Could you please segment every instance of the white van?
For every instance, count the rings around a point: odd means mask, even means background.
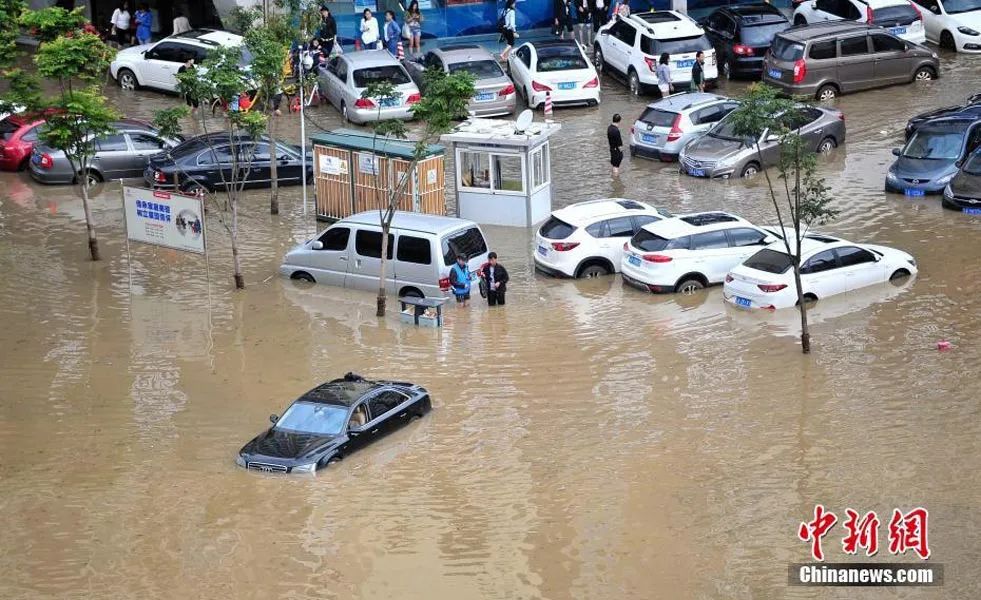
[[[477,270],[487,259],[488,249],[484,236],[476,222],[455,218],[408,212],[396,212],[391,225],[386,270],[386,290],[399,296],[442,297],[450,294],[449,272],[458,255],[466,255],[473,282],[477,279]],[[317,236],[295,247],[285,255],[280,274],[291,278],[369,291],[378,290],[382,239],[379,210],[361,213],[339,220]]]

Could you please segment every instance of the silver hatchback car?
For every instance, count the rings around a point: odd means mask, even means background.
[[[319,81],[321,91],[326,97],[341,113],[345,120],[360,124],[372,121],[391,119],[412,119],[411,106],[422,99],[419,90],[402,65],[385,50],[367,50],[340,55],[330,59],[326,65],[320,68]],[[362,98],[362,93],[371,83],[391,82],[399,93],[399,98],[382,99]]]
[[[516,91],[511,79],[506,75],[493,55],[485,49],[477,45],[451,45],[434,49],[417,58],[404,60],[403,64],[418,87],[425,95],[425,70],[432,68],[451,74],[463,71],[472,74],[475,78],[476,93],[467,109],[477,117],[487,117],[507,115],[514,113],[516,109]]]
[[[688,143],[702,135],[739,105],[737,101],[711,93],[678,93],[649,104],[631,128],[630,147],[631,155],[662,160],[666,162],[677,160],[680,152]]]
[[[690,176],[714,178],[747,177],[757,174],[760,170],[778,164],[780,156],[780,142],[778,137],[765,128],[757,139],[739,137],[734,131],[731,117],[718,122],[706,135],[686,145],[680,156],[680,171]],[[816,153],[827,154],[844,142],[846,132],[844,116],[839,110],[821,107],[806,106],[785,117],[792,120],[784,125],[792,130],[797,130],[807,143]],[[760,148],[757,153],[757,142]]]

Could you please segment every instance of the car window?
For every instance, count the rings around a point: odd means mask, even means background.
[[[354,86],[358,88],[364,88],[374,83],[381,83],[386,82],[395,85],[408,84],[411,80],[400,65],[382,65],[369,68],[358,69],[354,71]]]
[[[905,52],[905,42],[892,36],[883,34],[873,34],[871,36],[873,48],[873,51],[877,53],[888,52]]]
[[[471,74],[476,80],[503,77],[504,74],[499,64],[494,60],[487,59],[483,60],[464,61],[450,64],[447,71],[451,74],[462,72]]]
[[[710,15],[706,21],[706,24],[708,28],[721,31],[722,30],[725,19],[722,14],[717,12]]]
[[[253,161],[271,161],[270,146],[266,143],[257,143],[259,144],[241,146],[240,155],[247,161],[250,155]]]
[[[394,409],[402,403],[407,400],[408,397],[400,393],[393,391],[385,391],[367,400],[367,406],[370,414],[369,419],[374,420],[389,411]]]
[[[838,0],[816,0],[815,5],[815,9],[821,11],[826,12],[832,14],[836,14],[839,9],[838,6]]]
[[[799,129],[807,125],[812,123],[822,116],[823,113],[818,109],[809,107],[802,107],[788,113],[781,117],[781,121],[783,121],[785,126],[790,130],[794,130]]]
[[[884,27],[888,27],[908,25],[920,19],[920,15],[911,4],[905,3],[896,5],[877,8],[873,12],[873,19],[872,24]]]
[[[833,250],[827,250],[819,253],[807,260],[801,268],[801,274],[813,274],[833,269],[837,267],[837,262]]]
[[[613,28],[613,35],[623,43],[629,47],[633,47],[636,40],[637,30],[629,24],[623,21],[618,21]]]
[[[592,224],[586,228],[587,233],[595,238],[602,238],[609,237],[609,230],[607,221],[603,220]]]
[[[631,245],[645,252],[654,252],[666,250],[685,249],[689,249],[691,242],[691,236],[684,236],[672,239],[662,237],[645,229],[641,229],[630,241]]]
[[[526,65],[524,66],[530,66],[530,49],[526,46],[521,48],[517,51],[517,55],[520,60]]]
[[[943,2],[944,10],[950,15],[965,13],[981,9],[981,2],[978,0],[947,0]],[[937,4],[939,0],[932,0],[933,4]],[[939,7],[933,11],[939,14]]]
[[[538,51],[537,72],[553,72],[558,71],[588,69],[588,65],[582,53],[577,46],[552,46],[543,48]]]
[[[137,150],[158,150],[162,149],[166,146],[162,140],[152,135],[144,133],[130,133],[129,136],[134,149]]]
[[[780,274],[785,273],[792,265],[791,257],[787,254],[766,248],[761,250],[752,256],[743,263],[745,267],[769,273]]]
[[[720,230],[696,234],[692,236],[691,250],[703,250],[710,249],[725,248],[729,246],[728,240],[724,230]]]
[[[443,253],[444,263],[447,266],[455,263],[456,256],[462,255],[468,260],[472,257],[480,255],[487,252],[487,246],[481,231],[476,227],[472,227],[449,235],[441,240],[441,248]]]
[[[552,215],[540,228],[539,233],[542,237],[549,239],[564,239],[570,236],[576,229],[576,227],[565,222]]]
[[[205,150],[198,156],[197,165],[203,165],[228,164],[231,162],[231,151],[229,146],[222,146],[212,149]]]
[[[935,14],[940,14],[939,0],[913,0],[918,6],[925,8],[929,10]],[[968,0],[968,2],[975,2],[978,0]],[[949,6],[947,6],[949,13]]]
[[[166,41],[158,44],[149,50],[146,55],[146,59],[159,60],[169,62],[179,63],[187,47],[181,44]]]
[[[783,61],[796,61],[803,57],[804,53],[804,44],[789,40],[778,35],[774,40],[770,50],[771,55],[776,59]]]
[[[962,168],[963,171],[971,175],[981,176],[981,152],[976,152],[969,157],[965,162]]]
[[[671,127],[678,116],[678,113],[668,111],[651,107],[647,107],[638,120],[655,127]]]
[[[335,74],[340,81],[347,83],[348,77],[348,66],[346,61],[342,60],[338,60],[337,66],[335,72]]]
[[[652,215],[637,215],[632,217],[633,221],[633,225],[634,233],[639,232],[644,225],[660,220],[660,218]]]
[[[769,45],[772,41],[775,35],[791,27],[790,21],[780,21],[778,22],[772,22],[755,25],[744,25],[741,31],[741,37],[743,43],[752,47],[757,47]]]
[[[809,52],[809,57],[812,59],[819,60],[832,59],[836,57],[836,40],[827,40],[812,43]]]
[[[608,237],[631,237],[634,233],[633,224],[630,217],[617,217],[606,221],[608,228]]]
[[[973,153],[981,144],[981,125],[975,124],[971,130],[968,139],[966,150],[967,154]]]
[[[33,142],[38,140],[38,136],[40,127],[36,126],[26,131],[21,137],[21,141],[28,142]]]
[[[856,247],[842,247],[837,249],[838,258],[842,267],[846,267],[875,262],[875,257],[870,251]]]
[[[323,245],[322,250],[337,251],[341,251],[346,250],[350,236],[350,229],[346,227],[332,227],[327,230],[320,236],[319,240]]]
[[[714,123],[719,121],[727,114],[722,105],[715,105],[695,111],[691,118],[693,123],[697,125]]]
[[[443,69],[443,64],[439,57],[433,52],[429,52],[424,59],[423,63],[426,68],[434,68]]]
[[[291,405],[275,423],[274,429],[284,430],[323,435],[335,435],[343,431],[347,415],[347,407],[316,402],[297,401]]]
[[[706,36],[702,35],[688,37],[654,40],[654,46],[651,52],[644,51],[648,54],[659,55],[666,52],[670,55],[696,52],[709,50],[712,46]]]
[[[112,134],[107,136],[100,138],[95,141],[95,149],[100,152],[113,151],[125,151],[129,150],[124,134]]]
[[[757,230],[749,228],[735,228],[728,231],[732,247],[739,247],[752,246],[762,244],[764,239],[766,238],[766,234]]]
[[[840,39],[840,56],[843,57],[863,55],[868,53],[868,35],[862,35]]]
[[[358,255],[373,258],[381,258],[382,233],[378,231],[358,230],[355,237],[355,250]],[[388,260],[392,258],[394,242],[394,234],[389,234],[388,239],[387,256]]]
[[[409,263],[428,265],[432,263],[432,252],[430,239],[406,235],[400,235],[398,241],[397,260]]]

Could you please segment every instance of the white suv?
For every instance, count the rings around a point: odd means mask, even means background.
[[[584,277],[588,278],[615,273],[619,270],[625,240],[635,235],[643,226],[671,216],[667,212],[638,201],[617,198],[581,202],[556,210],[540,228],[536,236],[536,249],[534,256],[536,269],[551,275],[577,278]]]
[[[124,90],[134,90],[142,87],[153,88],[165,91],[177,91],[177,71],[189,59],[193,59],[198,66],[203,62],[210,50],[220,47],[232,47],[241,46],[245,38],[229,32],[207,29],[197,29],[168,37],[154,44],[134,46],[119,51],[110,65],[110,74]],[[243,66],[251,62],[248,51],[243,48],[241,62]]]
[[[892,34],[907,41],[919,44],[925,43],[926,35],[922,15],[918,8],[908,0],[814,0],[795,3],[793,21],[794,25],[801,25],[840,20],[851,20],[883,27]]]
[[[636,95],[657,84],[656,67],[662,53],[668,53],[671,78],[676,89],[687,87],[691,80],[691,69],[694,64],[696,52],[703,51],[705,60],[703,67],[706,84],[718,79],[715,50],[700,26],[688,16],[669,10],[658,10],[633,14],[626,19],[618,17],[600,28],[594,44],[594,61],[597,71],[613,71],[625,77],[631,92]]]
[[[702,212],[666,219],[645,226],[625,244],[621,268],[622,275],[625,282],[646,291],[692,293],[709,285],[721,283],[729,271],[762,248],[779,239],[776,232],[759,227],[737,216],[722,212]]]

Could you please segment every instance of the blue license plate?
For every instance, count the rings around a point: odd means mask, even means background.
[[[385,98],[380,101],[380,106],[385,107],[389,107],[398,106],[400,103],[400,99],[396,98]]]
[[[925,191],[921,189],[911,188],[905,188],[903,193],[907,196],[916,197],[925,196]]]
[[[36,153],[32,153],[31,160],[32,164],[40,164],[41,162],[41,158],[40,154]]]
[[[479,102],[494,100],[495,94],[491,92],[486,92],[484,93],[480,93],[475,96],[475,100]]]
[[[690,176],[699,177],[705,177],[706,175],[704,170],[702,169],[687,169],[687,171]]]
[[[682,60],[675,61],[676,68],[683,69],[690,68],[694,65],[695,59],[688,59]]]
[[[641,260],[638,256],[634,255],[629,255],[628,257],[628,261],[631,265],[636,266],[640,266],[641,264]]]
[[[736,303],[739,306],[747,307],[751,307],[751,302],[748,298],[738,297],[735,297]]]
[[[577,83],[573,82],[563,82],[558,84],[558,89],[563,90],[570,90],[575,89]]]
[[[768,75],[772,78],[776,79],[780,79],[782,75],[782,71],[779,69],[770,68],[769,70],[768,68]]]
[[[903,35],[907,33],[907,28],[905,27],[894,27],[889,30],[891,34],[896,35]]]
[[[642,141],[649,143],[654,143],[658,140],[656,135],[648,134],[641,134]]]
[[[977,215],[981,215],[981,208],[964,208],[963,207],[962,212],[966,214]]]
[[[546,247],[539,245],[537,248],[538,253],[543,256],[547,256],[548,255],[548,251]]]

